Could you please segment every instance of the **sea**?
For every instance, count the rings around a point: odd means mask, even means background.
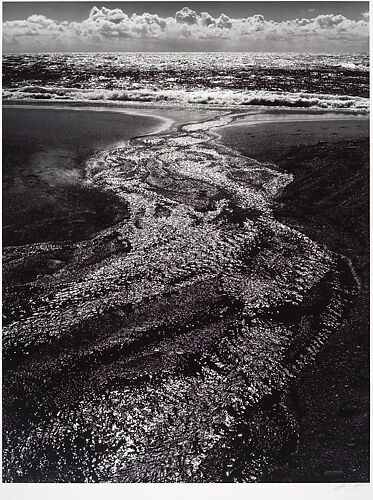
[[[243,53],[190,53],[171,52],[167,53],[98,53],[6,54],[3,58],[3,102],[11,100],[66,101],[92,101],[134,103],[151,103],[159,105],[203,105],[225,107],[248,107],[257,105],[275,107],[295,107],[328,110],[342,110],[360,114],[369,113],[369,54]]]

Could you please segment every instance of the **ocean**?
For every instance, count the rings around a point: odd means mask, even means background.
[[[367,113],[369,108],[369,54],[305,54],[283,53],[94,53],[6,54],[3,58],[3,102],[11,100],[68,101],[92,101],[132,103],[155,103],[159,105],[203,105],[225,107],[249,107],[257,105],[275,107],[295,107],[325,110],[343,110],[361,114]]]

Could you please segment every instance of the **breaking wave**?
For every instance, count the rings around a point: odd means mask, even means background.
[[[104,53],[75,54],[6,54],[3,59],[3,97],[5,101],[43,100],[58,101],[145,103],[175,106],[243,107],[247,106],[296,107],[335,111],[339,110],[366,115],[369,109],[369,58],[368,54],[220,53]]]
[[[48,87],[33,85],[10,90],[3,90],[4,101],[11,100],[21,101],[40,100],[83,102],[97,101],[102,102],[113,102],[150,103],[159,104],[166,103],[178,105],[205,105],[230,108],[246,106],[264,106],[308,108],[335,111],[347,111],[358,114],[367,114],[369,110],[369,99],[364,97],[340,95],[320,94],[312,94],[300,92],[247,91],[235,90],[154,90],[117,90],[64,88]]]

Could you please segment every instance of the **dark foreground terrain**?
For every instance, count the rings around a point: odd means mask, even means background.
[[[232,144],[253,157],[274,163],[284,170],[294,175],[294,179],[277,198],[274,213],[277,219],[307,235],[330,249],[347,257],[353,266],[361,288],[343,324],[328,340],[324,348],[318,355],[314,363],[294,385],[292,395],[301,424],[299,445],[286,464],[278,467],[266,480],[276,482],[357,482],[369,480],[369,137],[368,122],[359,120],[346,122],[276,123],[257,126],[253,128],[228,129],[222,141]]]
[[[14,106],[3,109],[2,119],[3,123],[3,197],[2,201],[3,215],[3,242],[4,246],[50,241],[68,240],[78,241],[88,237],[98,230],[112,225],[128,216],[127,204],[111,194],[103,192],[85,182],[84,165],[86,160],[98,150],[129,139],[134,136],[152,132],[162,122],[151,116],[131,115],[117,112],[76,109],[58,109]]]
[[[126,204],[127,217],[77,241],[71,238],[4,247],[3,424],[3,479],[7,482],[241,482],[319,480],[367,481],[367,364],[366,275],[365,232],[359,240],[351,229],[346,237],[347,213],[363,231],[366,226],[367,141],[360,138],[331,144],[308,144],[306,149],[279,139],[283,147],[259,150],[255,161],[218,142],[209,130],[226,122],[226,117],[182,127],[176,132],[134,140],[117,150],[102,152],[86,164],[85,177],[92,186]],[[236,133],[235,146],[256,157],[244,132],[241,141]],[[336,184],[332,194],[326,187]],[[275,161],[280,167],[262,161]]]

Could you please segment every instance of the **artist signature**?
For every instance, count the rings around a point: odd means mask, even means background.
[[[342,483],[335,486],[335,490],[339,491],[346,488],[354,488],[359,487],[362,485],[358,483]]]

